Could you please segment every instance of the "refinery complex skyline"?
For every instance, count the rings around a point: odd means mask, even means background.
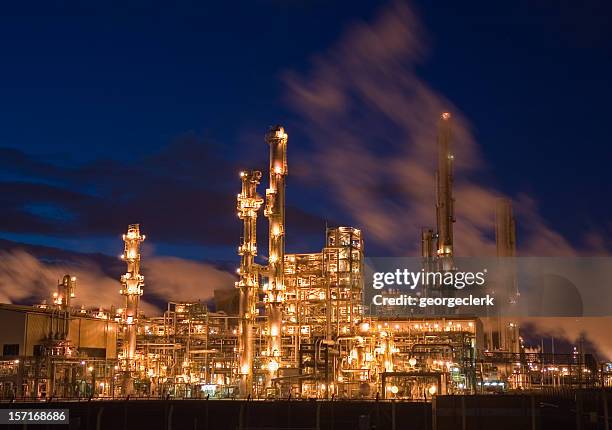
[[[240,15],[222,5],[175,5],[163,13],[142,4],[126,13],[106,6],[50,6],[48,22],[17,8],[0,18],[0,34],[11,41],[0,77],[6,84],[0,121],[0,323],[0,377],[0,401],[64,399],[243,399],[291,399],[432,402],[432,398],[462,399],[463,427],[467,428],[465,398],[530,394],[532,429],[536,422],[536,397],[612,388],[612,302],[608,293],[612,276],[612,214],[607,103],[611,96],[610,26],[580,7],[469,5],[357,1],[330,5],[325,13],[309,1],[247,5]],[[172,409],[164,410],[167,430],[172,427]],[[582,422],[578,395],[574,397],[577,422]],[[248,412],[241,408],[239,429]]]
[[[562,388],[566,389],[603,388],[612,384],[612,364],[594,355],[582,334],[569,352],[558,346],[550,352],[529,340],[530,326],[516,314],[505,314],[499,304],[511,309],[530,297],[520,293],[522,287],[518,264],[509,264],[499,277],[483,272],[466,272],[455,252],[455,179],[455,134],[451,112],[439,112],[435,134],[437,161],[433,178],[435,216],[430,227],[421,228],[419,272],[426,280],[417,293],[422,303],[462,303],[458,306],[418,308],[401,313],[394,305],[406,296],[397,288],[401,273],[400,268],[378,277],[369,273],[365,230],[358,226],[326,226],[321,247],[294,253],[286,253],[285,236],[292,226],[286,219],[288,164],[288,134],[283,126],[271,126],[264,136],[269,154],[268,178],[263,196],[257,191],[264,175],[258,170],[242,170],[238,176],[241,187],[236,196],[237,219],[243,224],[236,253],[240,261],[233,289],[214,289],[214,302],[178,300],[182,289],[167,290],[167,307],[164,313],[145,311],[142,298],[146,297],[146,259],[140,246],[146,239],[139,224],[130,224],[122,237],[125,251],[119,256],[126,266],[118,293],[124,297],[122,305],[106,307],[98,301],[76,305],[78,277],[69,272],[62,276],[49,298],[32,306],[0,304],[0,320],[14,329],[1,335],[0,396],[7,399],[90,398],[110,399],[126,397],[271,399],[278,398],[426,400],[437,395],[482,395]],[[516,225],[510,200],[500,196],[495,202],[495,238],[497,259],[516,261]],[[567,286],[546,274],[535,279],[544,301],[552,297],[543,293],[552,286],[558,294],[568,294]],[[261,264],[255,259],[260,254],[257,218],[261,210],[267,221],[268,248]],[[488,287],[487,298],[470,295],[465,303],[460,296],[470,273],[473,286]],[[369,275],[390,285],[373,284],[380,300],[368,303]],[[560,325],[560,316],[583,316],[583,312],[561,315],[547,305],[550,320]],[[486,313],[473,311],[473,307],[487,306]],[[170,269],[168,276],[181,275]]]

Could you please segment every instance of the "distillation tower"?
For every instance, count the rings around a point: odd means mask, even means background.
[[[125,306],[122,320],[124,332],[125,332],[123,350],[124,364],[123,368],[124,374],[124,389],[126,394],[131,394],[133,391],[133,374],[135,371],[136,346],[138,327],[138,318],[140,297],[143,295],[144,277],[140,272],[140,243],[145,240],[145,236],[140,234],[139,224],[129,225],[127,233],[123,235],[124,245],[124,253],[120,256],[127,263],[127,272],[121,276],[122,290],[121,288],[120,293],[125,296]]]
[[[287,174],[287,135],[282,126],[275,126],[270,128],[266,136],[266,141],[270,148],[270,158],[269,187],[266,191],[266,204],[264,214],[268,219],[269,227],[269,252],[268,265],[265,271],[268,281],[265,291],[266,295],[266,313],[268,318],[267,333],[268,341],[267,346],[268,368],[270,377],[274,377],[281,364],[282,356],[282,316],[285,289],[284,280],[285,226],[285,178]]]
[[[255,263],[257,252],[256,231],[257,225],[257,213],[264,201],[257,193],[257,187],[261,179],[261,171],[246,171],[241,173],[242,188],[241,192],[237,197],[237,204],[238,216],[243,222],[243,233],[242,242],[239,248],[239,254],[241,259],[239,272],[239,281],[235,284],[239,289],[239,310],[240,320],[238,345],[239,361],[239,366],[241,378],[239,389],[242,396],[252,395],[253,381],[254,337],[255,322],[257,313],[256,307],[259,287],[259,278]]]

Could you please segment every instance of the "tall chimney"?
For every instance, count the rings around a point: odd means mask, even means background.
[[[437,142],[438,150],[438,166],[436,175],[437,187],[437,202],[436,206],[437,224],[437,254],[441,262],[441,269],[450,271],[453,267],[452,259],[453,253],[453,224],[455,221],[454,215],[453,180],[453,156],[451,148],[451,115],[447,112],[443,112],[440,119]]]

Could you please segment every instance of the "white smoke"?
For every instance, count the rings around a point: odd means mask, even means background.
[[[49,303],[58,281],[67,273],[77,277],[77,288],[74,300],[75,305],[88,308],[102,307],[108,309],[112,306],[123,307],[123,300],[119,292],[121,285],[118,279],[109,278],[95,263],[84,260],[72,265],[68,264],[58,265],[45,263],[25,251],[17,250],[9,252],[0,252],[0,303],[40,303],[45,300]],[[150,299],[154,296],[158,301],[206,300],[213,296],[213,290],[217,288],[227,288],[233,285],[233,276],[206,264],[175,258],[154,257],[148,259],[144,266],[145,280],[145,293],[141,301],[141,309],[148,315],[159,315],[162,309]]]
[[[594,345],[600,355],[598,359],[612,360],[612,340],[610,337],[609,328],[612,323],[612,317],[567,317],[541,318],[525,318],[520,320],[520,325],[531,324],[536,330],[530,336],[535,337],[540,336],[547,339],[553,337],[565,339],[578,347],[581,339],[585,339]]]
[[[220,270],[208,264],[172,257],[155,257],[148,260],[144,272],[149,293],[165,299],[177,301],[193,301],[210,299],[213,295],[215,289],[219,289],[233,287],[235,279],[233,275],[225,271]]]

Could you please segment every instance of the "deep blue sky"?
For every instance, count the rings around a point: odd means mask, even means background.
[[[290,123],[294,115],[283,100],[283,73],[307,70],[314,56],[327,51],[347,27],[357,20],[370,21],[386,1],[291,1],[163,2],[113,2],[31,2],[20,10],[3,9],[0,15],[0,179],[4,214],[0,219],[0,237],[82,250],[95,250],[113,253],[123,226],[137,217],[158,240],[157,252],[195,258],[226,259],[233,254],[239,230],[231,207],[238,183],[227,182],[242,165],[265,166],[264,130],[273,123]],[[609,169],[612,158],[610,131],[612,58],[611,6],[604,0],[583,2],[495,2],[417,1],[413,4],[425,27],[429,53],[418,74],[462,110],[469,120],[489,166],[490,179],[499,190],[512,194],[525,190],[538,199],[543,216],[570,240],[578,240],[585,229],[612,232],[612,190]],[[302,242],[289,238],[290,244],[317,246],[322,220],[331,218],[316,203],[317,190],[298,183],[288,202],[307,233]],[[305,137],[289,132],[292,147],[309,147]],[[130,206],[142,191],[142,211]],[[187,235],[185,222],[203,223]],[[228,212],[227,231],[216,224]],[[199,215],[192,220],[176,215],[192,212]],[[212,208],[226,193],[231,199]],[[225,240],[227,232],[235,232],[236,238]],[[176,200],[155,200],[169,194]],[[117,191],[123,187],[130,190],[126,196]],[[202,202],[192,200],[201,191]],[[194,162],[206,157],[205,166]]]

